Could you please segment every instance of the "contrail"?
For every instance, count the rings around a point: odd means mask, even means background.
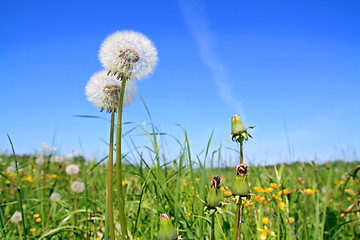
[[[213,78],[218,89],[221,97],[223,101],[231,106],[235,110],[242,115],[244,114],[240,101],[233,95],[232,90],[232,84],[228,77],[228,69],[226,65],[217,57],[214,50],[216,45],[214,35],[210,29],[208,22],[203,11],[204,7],[203,3],[201,1],[191,0],[179,0],[180,7],[183,15],[192,35],[193,35],[199,47],[201,57],[206,66],[211,70],[213,74]]]

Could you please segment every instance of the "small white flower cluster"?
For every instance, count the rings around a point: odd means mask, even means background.
[[[79,169],[78,165],[74,164],[71,164],[67,166],[65,170],[68,175],[74,175],[78,174],[80,169]]]
[[[86,94],[89,101],[93,102],[96,107],[100,107],[102,112],[105,108],[107,112],[116,112],[120,100],[121,82],[124,78],[127,82],[125,88],[124,99],[123,106],[127,106],[133,101],[136,94],[136,86],[134,82],[134,79],[140,80],[152,72],[158,60],[157,51],[152,42],[145,36],[143,34],[131,31],[117,31],[106,38],[102,44],[99,53],[99,58],[105,70],[100,71],[92,76],[86,87]]]
[[[76,181],[72,182],[71,186],[71,190],[75,193],[82,193],[85,189],[85,184],[83,182],[79,181]]]
[[[40,156],[36,158],[35,163],[38,165],[43,165],[45,162],[42,156]]]

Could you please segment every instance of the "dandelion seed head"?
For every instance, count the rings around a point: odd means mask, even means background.
[[[75,164],[71,164],[67,166],[65,170],[68,175],[75,175],[79,173],[79,167]]]
[[[96,107],[100,107],[102,112],[105,108],[107,112],[112,112],[117,110],[118,104],[120,99],[121,81],[118,81],[114,76],[108,75],[106,70],[102,70],[92,76],[89,81],[86,87],[86,94],[89,101],[93,102]],[[127,106],[134,100],[136,93],[136,84],[132,81],[127,81],[125,88],[124,98],[123,102],[123,106]]]
[[[16,211],[12,216],[10,220],[12,223],[18,223],[22,221],[22,216],[20,212],[18,211]]]
[[[55,200],[60,200],[61,199],[61,195],[58,193],[54,192],[50,195],[50,199]]]
[[[61,156],[57,155],[53,155],[55,156],[51,156],[50,161],[51,162],[55,162],[60,163],[62,160]]]
[[[35,163],[38,165],[43,165],[45,161],[44,160],[42,157],[38,157],[37,159],[36,157]]]
[[[85,184],[83,182],[79,181],[76,181],[72,182],[71,186],[71,190],[75,193],[82,193],[85,189]]]
[[[11,166],[7,167],[7,170],[5,170],[9,173],[14,173],[15,171],[15,167]]]
[[[140,33],[132,31],[117,31],[106,38],[100,47],[99,58],[103,65],[103,67],[109,70],[111,74],[115,75],[119,78],[122,78],[125,74],[128,78],[131,74],[131,78],[138,79],[142,79],[152,72],[158,61],[158,54],[156,49],[152,42],[144,35]]]

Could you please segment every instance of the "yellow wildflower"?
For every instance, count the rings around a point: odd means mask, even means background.
[[[123,182],[122,180],[122,185],[126,185],[129,184],[129,180],[124,180]]]
[[[313,192],[314,194],[314,190],[310,189],[305,189],[304,191],[307,195],[311,195]]]
[[[38,223],[41,222],[41,218],[37,218],[35,221]]]
[[[285,206],[286,206],[284,202],[280,202],[279,204],[279,208],[282,210],[285,210]]]
[[[168,209],[170,207],[167,205],[165,205],[165,209]]]
[[[292,191],[293,190],[285,189],[284,188],[283,192],[285,195],[290,194]]]
[[[265,189],[264,192],[269,193],[270,193],[275,189],[271,187],[269,187]]]
[[[41,216],[39,214],[35,214],[34,213],[33,218],[39,218]]]
[[[195,178],[196,182],[200,182],[200,178]]]
[[[292,217],[289,218],[289,223],[291,224],[295,222],[295,219]]]
[[[272,222],[268,219],[270,218],[264,217],[266,218],[262,218],[262,223],[266,225],[267,225]]]
[[[226,191],[223,193],[227,196],[231,196],[232,194],[232,192],[230,191]]]
[[[52,174],[51,177],[52,178],[54,179],[58,177],[57,176],[56,174]]]
[[[277,188],[281,186],[281,184],[277,185],[279,184],[274,183],[270,183],[270,185],[271,187],[276,189]]]
[[[263,187],[259,187],[255,186],[252,188],[256,191],[261,193],[265,191],[264,190]]]
[[[32,228],[31,227],[30,232],[35,232],[36,230],[36,228]]]

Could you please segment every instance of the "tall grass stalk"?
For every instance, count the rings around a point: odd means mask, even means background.
[[[12,150],[14,157],[16,169],[18,184],[17,183],[17,188],[19,195],[20,205],[22,220],[23,229],[24,233],[24,239],[26,240],[27,238],[27,234],[26,223],[25,223],[26,221],[24,213],[23,202],[23,198],[21,188],[21,178],[19,174],[18,164],[17,159],[13,145],[12,141],[9,135],[10,134],[7,134],[9,142],[10,142]],[[20,235],[20,232],[19,233]]]
[[[121,229],[121,234],[123,239],[126,239],[128,235],[127,230],[126,218],[125,213],[125,207],[124,209],[125,203],[122,188],[122,167],[121,163],[122,159],[121,152],[121,144],[122,122],[122,118],[123,104],[125,89],[127,79],[125,76],[122,80],[120,94],[120,98],[118,108],[117,124],[116,143],[117,144],[116,149],[116,181],[118,197],[119,218]]]

